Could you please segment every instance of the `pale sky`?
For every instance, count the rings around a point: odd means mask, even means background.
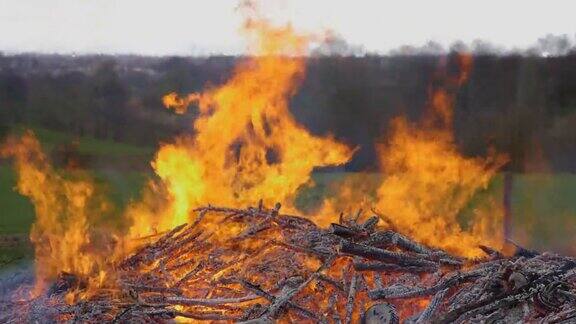
[[[178,54],[182,55],[219,53],[232,54],[243,52],[245,46],[237,30],[243,18],[235,10],[238,0],[0,0],[0,52],[97,53],[163,55]],[[351,44],[364,46],[370,52],[384,52],[402,45],[420,45],[432,40],[448,45],[457,40],[469,41],[481,39],[510,48],[524,48],[535,43],[537,39],[549,33],[574,35],[576,31],[576,0],[346,0],[263,0],[263,13],[274,21],[281,22],[291,21],[296,28],[313,33],[330,29],[341,35]]]

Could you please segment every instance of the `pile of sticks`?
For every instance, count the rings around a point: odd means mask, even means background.
[[[278,321],[305,323],[389,323],[516,322],[523,321],[565,322],[576,321],[576,259],[547,253],[539,253],[518,247],[515,255],[506,257],[499,252],[483,246],[486,257],[479,260],[465,260],[438,249],[424,246],[397,232],[380,228],[378,216],[365,217],[360,213],[348,219],[342,217],[328,228],[320,228],[304,217],[279,214],[280,204],[268,210],[261,205],[244,209],[237,209],[207,206],[196,210],[197,216],[193,223],[179,226],[169,232],[146,238],[138,251],[115,266],[103,284],[95,288],[88,285],[86,279],[70,274],[62,274],[48,292],[35,299],[3,307],[10,311],[2,321],[50,322],[70,321],[89,322],[133,322],[146,323],[169,322],[176,318],[221,322],[270,323]],[[83,297],[70,304],[65,302],[65,295],[85,292]]]

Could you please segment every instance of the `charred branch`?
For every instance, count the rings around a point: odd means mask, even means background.
[[[162,322],[181,317],[202,321],[244,321],[254,323],[265,323],[279,321],[305,321],[325,323],[351,323],[359,313],[364,324],[376,320],[385,323],[396,323],[400,320],[421,322],[486,321],[510,322],[531,321],[537,318],[547,322],[570,321],[576,316],[571,309],[576,301],[576,260],[548,253],[539,253],[518,247],[516,256],[508,257],[489,247],[481,246],[488,258],[466,261],[466,267],[461,267],[463,260],[444,251],[426,246],[392,230],[377,230],[379,218],[372,217],[361,223],[360,213],[326,230],[319,228],[307,218],[279,214],[280,205],[270,210],[260,204],[255,208],[239,209],[209,206],[198,209],[198,215],[193,223],[137,240],[139,247],[132,255],[113,265],[114,273],[102,287],[88,287],[91,277],[63,273],[52,287],[51,293],[26,302],[0,301],[0,321],[13,322],[74,321],[79,322]],[[427,307],[419,314],[410,314],[411,302],[398,300],[412,298],[428,301]],[[90,289],[88,297],[71,304],[65,303],[65,296]],[[399,312],[389,303],[366,302],[367,297],[373,300],[394,300]],[[218,232],[231,228],[229,236]]]
[[[410,266],[433,267],[437,265],[434,262],[413,256],[409,254],[400,252],[394,252],[362,244],[355,243],[344,240],[341,243],[339,250],[342,253],[356,256],[360,256],[368,259],[393,263],[405,266]]]
[[[392,290],[388,288],[381,289],[377,289],[369,291],[369,297],[372,299],[398,299],[420,297],[431,295],[448,288],[454,287],[468,281],[472,281],[486,274],[484,270],[477,270],[466,273],[458,273],[428,288],[415,288],[402,291]]]

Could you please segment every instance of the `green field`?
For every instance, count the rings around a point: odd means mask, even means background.
[[[98,167],[90,173],[94,181],[99,188],[110,200],[116,209],[121,209],[129,200],[137,197],[146,177],[147,171],[131,170],[126,161],[135,161],[142,165],[146,165],[153,155],[154,148],[134,146],[129,144],[100,140],[88,137],[74,138],[67,134],[36,127],[29,127],[17,126],[12,129],[12,133],[17,134],[22,132],[26,129],[32,129],[39,140],[46,154],[50,154],[55,148],[69,143],[74,140],[78,143],[77,152],[98,162]],[[0,235],[6,237],[16,236],[26,238],[34,219],[34,209],[28,199],[18,194],[16,190],[16,176],[10,164],[6,161],[0,161]],[[32,253],[29,244],[14,245],[0,244],[0,266],[6,262],[15,258],[26,257]]]
[[[576,174],[569,174],[523,174],[514,178],[512,200],[513,230],[513,237],[521,242],[527,242],[535,248],[557,250],[576,255]]]
[[[142,147],[110,141],[105,141],[87,137],[74,138],[70,135],[37,127],[28,127],[18,126],[13,128],[12,132],[16,134],[20,133],[27,129],[31,129],[39,140],[45,153],[49,155],[57,146],[69,143],[75,139],[78,143],[78,153],[85,155],[92,159],[100,161],[110,161],[106,163],[100,163],[97,168],[91,174],[95,181],[107,195],[115,205],[121,206],[137,195],[146,177],[144,171],[128,170],[115,164],[116,161],[131,159],[141,161],[144,165],[152,158],[154,149],[149,147]],[[0,161],[0,234],[13,233],[27,233],[34,217],[33,208],[26,198],[21,196],[15,191],[16,177],[9,163]]]
[[[86,154],[93,156],[103,156],[112,157],[119,156],[152,155],[155,148],[138,146],[117,142],[97,139],[90,137],[84,137],[74,138],[72,135],[61,132],[50,130],[42,127],[30,126],[14,126],[11,132],[17,134],[27,130],[32,130],[41,143],[43,148],[46,152],[50,152],[58,145],[68,143],[75,139],[78,140],[79,145],[78,149],[79,153]]]
[[[16,182],[16,176],[9,165],[0,165],[0,234],[27,233],[30,225],[33,221],[34,217],[34,211],[32,206],[26,198],[18,194],[14,189]]]
[[[568,243],[576,232],[576,175],[572,174],[551,175],[547,174],[523,174],[514,176],[512,199],[513,233],[518,240],[539,248],[565,248],[569,247]],[[0,229],[0,234],[27,233],[34,218],[33,208],[26,198],[21,196],[14,191],[15,181],[15,176],[9,166],[0,164],[0,204],[1,208]],[[106,191],[106,195],[118,208],[122,208],[129,200],[136,198],[146,179],[146,175],[136,172],[122,172],[111,170],[98,170],[93,173],[95,181]],[[313,188],[304,190],[299,200],[299,204],[304,210],[321,200],[325,195],[329,194],[331,185],[346,178],[361,177],[367,177],[369,181],[377,182],[379,175],[370,175],[350,173],[321,173],[314,176],[317,186]],[[481,200],[489,196],[497,201],[501,201],[502,181],[499,176],[487,191],[479,193],[475,200]],[[476,206],[473,200],[468,209],[472,209]]]
[[[576,174],[516,174],[514,176],[512,197],[513,235],[516,240],[534,248],[551,249],[575,252],[572,248],[576,231]],[[34,211],[29,201],[15,191],[16,177],[10,165],[5,162],[0,164],[0,235],[20,234],[26,236],[34,219]],[[94,181],[110,200],[117,210],[121,210],[130,199],[136,199],[149,174],[145,171],[119,169],[112,163],[91,171]],[[330,193],[330,188],[342,181],[352,180],[356,183],[370,183],[375,184],[381,181],[381,175],[374,173],[339,173],[314,173],[316,186],[312,188],[304,188],[297,202],[298,206],[305,210],[311,208]],[[112,161],[130,158],[141,159],[144,164],[152,157],[153,149],[80,137],[78,151],[90,156]],[[491,198],[499,203],[502,199],[502,177],[498,176],[488,189],[478,194],[461,216],[465,219],[467,213],[471,212],[480,201]],[[62,143],[69,142],[72,138],[64,134],[37,128],[35,132],[48,152]],[[30,254],[30,246],[0,247],[0,263],[15,256],[25,256]]]

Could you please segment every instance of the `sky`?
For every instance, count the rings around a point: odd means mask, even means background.
[[[238,0],[0,0],[0,51],[11,52],[136,54],[151,55],[195,55],[244,53],[246,45],[237,31],[243,19],[236,9]],[[319,32],[330,30],[342,36],[348,43],[364,47],[367,51],[383,53],[403,45],[421,45],[431,40],[447,46],[457,40],[470,42],[478,38],[508,48],[525,48],[535,43],[538,38],[548,34],[576,35],[576,0],[319,0],[261,0],[263,15],[280,24],[290,22],[298,29],[309,32]]]

